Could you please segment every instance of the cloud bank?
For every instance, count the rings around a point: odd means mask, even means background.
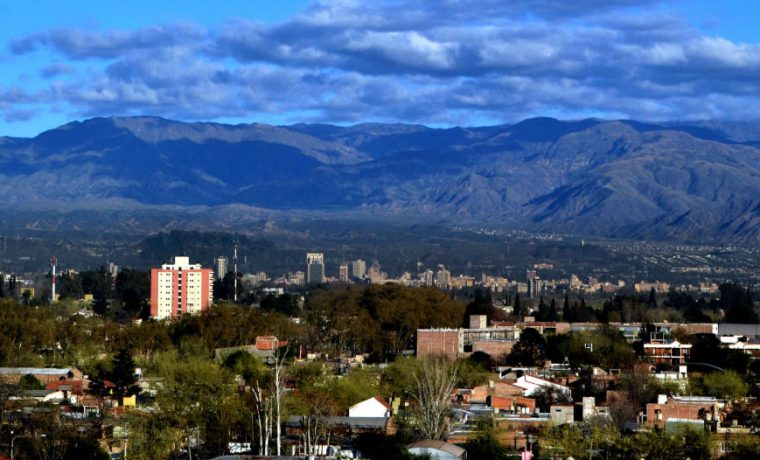
[[[640,0],[545,0],[535,1],[471,0],[393,1],[363,2],[344,0],[316,2],[286,21],[272,25],[236,17],[209,29],[190,22],[156,25],[142,29],[97,31],[69,28],[46,30],[19,37],[7,45],[13,59],[41,55],[47,63],[39,69],[34,90],[0,86],[0,115],[7,121],[27,121],[37,111],[56,110],[79,116],[151,114],[186,120],[226,118],[344,123],[379,121],[436,124],[472,124],[509,122],[533,116],[631,118],[649,120],[759,118],[760,43],[736,43],[722,37],[707,35],[657,2]]]

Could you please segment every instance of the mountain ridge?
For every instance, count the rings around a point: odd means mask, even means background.
[[[156,117],[108,117],[72,122],[30,138],[0,137],[0,189],[8,203],[24,203],[30,207],[58,202],[85,207],[96,200],[118,200],[145,205],[197,206],[228,206],[236,203],[261,209],[342,211],[367,210],[377,214],[414,216],[420,219],[481,222],[545,232],[569,232],[599,236],[656,239],[689,242],[722,241],[760,244],[760,147],[760,124],[719,122],[667,123],[592,119],[564,121],[543,117],[498,126],[435,128],[418,125],[369,123],[349,126],[299,124],[288,126],[257,124],[187,123]]]

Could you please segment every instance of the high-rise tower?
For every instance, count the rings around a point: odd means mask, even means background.
[[[306,272],[307,278],[307,284],[315,284],[324,282],[325,278],[325,274],[324,257],[323,253],[307,253],[307,268]]]

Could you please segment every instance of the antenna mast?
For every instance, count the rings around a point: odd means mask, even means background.
[[[51,298],[51,303],[55,303],[56,299],[56,269],[57,261],[56,256],[52,256],[51,263],[52,267],[52,271]]]
[[[238,299],[237,296],[237,280],[238,276],[237,271],[237,254],[238,244],[236,239],[234,243],[233,264],[234,262],[234,300],[236,303]]]

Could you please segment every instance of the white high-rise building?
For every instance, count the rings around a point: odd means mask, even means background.
[[[451,280],[451,276],[450,272],[446,269],[444,265],[438,265],[438,269],[435,275],[435,286],[442,289],[447,289],[449,286]]]
[[[228,271],[228,262],[227,257],[221,256],[216,259],[216,279],[223,280]]]
[[[323,283],[325,280],[325,274],[324,257],[323,253],[307,253],[307,268],[306,272],[307,278],[306,280],[307,284],[312,284]]]
[[[349,268],[348,264],[344,262],[340,265],[339,270],[339,281],[344,282],[348,282],[349,280]]]
[[[364,278],[366,274],[366,261],[361,259],[357,259],[352,262],[352,271],[351,273],[352,277],[359,279]]]

